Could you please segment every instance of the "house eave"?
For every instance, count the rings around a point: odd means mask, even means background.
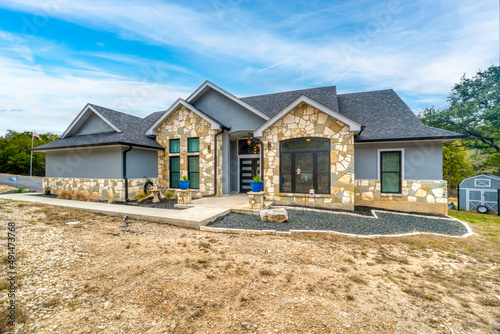
[[[93,147],[97,147],[101,148],[105,147],[122,146],[130,146],[148,149],[159,150],[163,150],[163,148],[155,147],[147,145],[127,143],[128,142],[116,141],[118,142],[101,143],[81,145],[72,145],[57,147],[37,149],[36,147],[30,150],[38,152],[43,152],[63,150],[83,148]]]
[[[68,128],[64,131],[60,138],[65,138],[75,127],[80,121],[87,113],[89,110],[94,113],[113,129],[115,131],[119,133],[122,133],[122,131],[106,118],[94,108],[93,107],[90,103],[87,103],[86,105],[77,116],[71,123]]]
[[[455,141],[461,139],[467,138],[467,135],[458,135],[456,136],[438,136],[418,137],[396,138],[374,139],[370,139],[364,140],[355,138],[355,144],[369,143],[371,144],[375,143],[398,142],[404,142],[427,141],[437,141],[445,143],[446,142],[450,142]]]

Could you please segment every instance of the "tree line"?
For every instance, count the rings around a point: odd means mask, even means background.
[[[23,175],[29,175],[30,171],[30,162],[32,139],[32,132],[19,132],[8,130],[4,136],[0,138],[0,173],[16,174]],[[33,152],[33,176],[45,176],[45,153],[37,152]],[[53,141],[59,139],[58,135],[51,133],[44,134],[39,134],[41,139],[34,137],[34,147],[36,147]]]
[[[488,174],[500,176],[500,66],[491,66],[485,70],[480,70],[470,78],[463,76],[458,84],[454,85],[447,99],[447,104],[443,109],[429,108],[424,108],[419,117],[422,122],[427,125],[456,132],[468,136],[464,139],[443,145],[443,178],[448,181],[449,187],[453,189],[465,178],[480,174]]]

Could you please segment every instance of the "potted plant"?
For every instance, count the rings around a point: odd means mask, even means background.
[[[181,180],[179,181],[179,185],[181,190],[187,190],[189,188],[190,182],[187,176],[183,176]]]
[[[51,191],[51,187],[48,186],[44,188],[44,195],[48,195],[46,196],[50,195]]]
[[[252,192],[262,192],[263,182],[258,174],[256,174],[252,177],[252,181],[250,183]]]

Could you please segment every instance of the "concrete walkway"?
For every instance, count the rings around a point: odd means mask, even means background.
[[[199,199],[194,199],[190,204],[181,206],[186,207],[196,207],[205,209],[206,208],[221,208],[230,209],[234,213],[248,214],[255,215],[259,215],[261,210],[256,210],[250,209],[249,202],[249,198],[247,194],[231,194],[230,196],[218,197],[207,197]],[[268,207],[272,205],[272,201],[264,201],[264,207]]]
[[[6,199],[18,201],[33,202],[56,206],[100,213],[115,216],[127,216],[133,219],[140,219],[186,227],[200,229],[200,226],[204,226],[220,217],[225,215],[230,212],[230,208],[209,206],[205,207],[201,210],[195,207],[191,207],[184,210],[163,209],[143,207],[130,206],[118,204],[111,204],[68,200],[36,196],[41,194],[25,193],[23,194],[10,194],[0,195],[0,199]]]

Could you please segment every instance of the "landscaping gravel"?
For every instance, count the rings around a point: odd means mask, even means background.
[[[327,212],[307,211],[301,210],[287,209],[289,220],[285,223],[280,223],[262,222],[259,216],[238,214],[229,214],[208,225],[212,227],[263,230],[287,231],[292,230],[326,230],[359,235],[386,235],[407,233],[414,232],[429,232],[454,236],[463,235],[468,232],[464,225],[456,220],[430,217],[424,217],[388,212],[383,212],[377,211],[378,218],[364,217],[345,214],[338,214]]]

